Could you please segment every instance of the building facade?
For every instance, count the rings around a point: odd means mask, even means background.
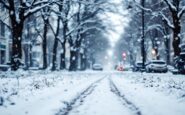
[[[1,16],[0,21],[1,19],[0,24],[0,64],[5,64],[9,62],[10,61],[9,48],[9,31],[6,29],[8,29],[7,26],[6,26],[9,20],[7,19],[5,19],[5,17],[6,11],[4,7],[3,8],[1,4],[0,6],[0,13],[1,11],[0,18]]]

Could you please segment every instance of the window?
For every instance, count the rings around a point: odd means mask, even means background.
[[[5,37],[5,26],[1,21],[0,23],[0,35],[3,37]]]
[[[0,50],[0,64],[5,64],[5,55],[6,57],[5,53],[6,54],[5,51],[6,50]]]

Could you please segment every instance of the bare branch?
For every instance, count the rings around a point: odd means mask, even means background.
[[[168,6],[171,11],[177,11],[177,8],[168,0],[164,0],[165,2]]]
[[[30,9],[26,12],[24,13],[24,17],[28,17],[34,13],[38,12],[39,10],[45,7],[49,6],[50,3],[46,3],[48,4],[43,5],[40,7],[35,7]]]
[[[9,10],[10,8],[10,7],[5,1],[1,0],[0,0],[0,4],[2,4],[5,8]]]
[[[174,29],[174,26],[166,16],[161,12],[160,13],[160,14],[167,25],[172,29]]]
[[[12,29],[10,25],[6,24],[3,20],[0,19],[1,24],[2,22],[10,31]]]
[[[185,12],[185,6],[183,6],[183,7],[179,12],[178,14],[179,20]]]
[[[36,27],[35,29],[36,31],[41,38],[44,39],[40,32]]]
[[[54,29],[50,23],[48,23],[54,35],[56,35],[56,31],[55,33]]]

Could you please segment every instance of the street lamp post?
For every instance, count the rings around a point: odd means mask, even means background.
[[[145,66],[146,57],[145,52],[145,43],[144,45],[145,39],[144,41],[145,33],[145,23],[144,25],[145,21],[144,17],[145,19],[144,10],[143,8],[145,7],[145,0],[141,0],[142,10],[142,31],[141,44],[141,48],[142,62],[142,67],[144,70]]]

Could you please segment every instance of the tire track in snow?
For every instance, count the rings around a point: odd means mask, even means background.
[[[68,115],[70,112],[71,111],[75,108],[80,106],[81,104],[82,106],[82,102],[83,104],[85,98],[93,92],[97,86],[97,84],[105,78],[105,77],[102,78],[94,82],[90,85],[78,95],[73,99],[69,102],[62,102],[67,106],[65,107],[61,109],[60,109],[58,113],[55,114],[57,115]]]
[[[111,78],[109,78],[110,84],[110,88],[112,93],[113,93],[123,101],[123,105],[127,107],[132,111],[133,111],[135,115],[142,115],[142,114],[138,107],[133,103],[127,99],[123,93],[121,93],[114,83]]]

